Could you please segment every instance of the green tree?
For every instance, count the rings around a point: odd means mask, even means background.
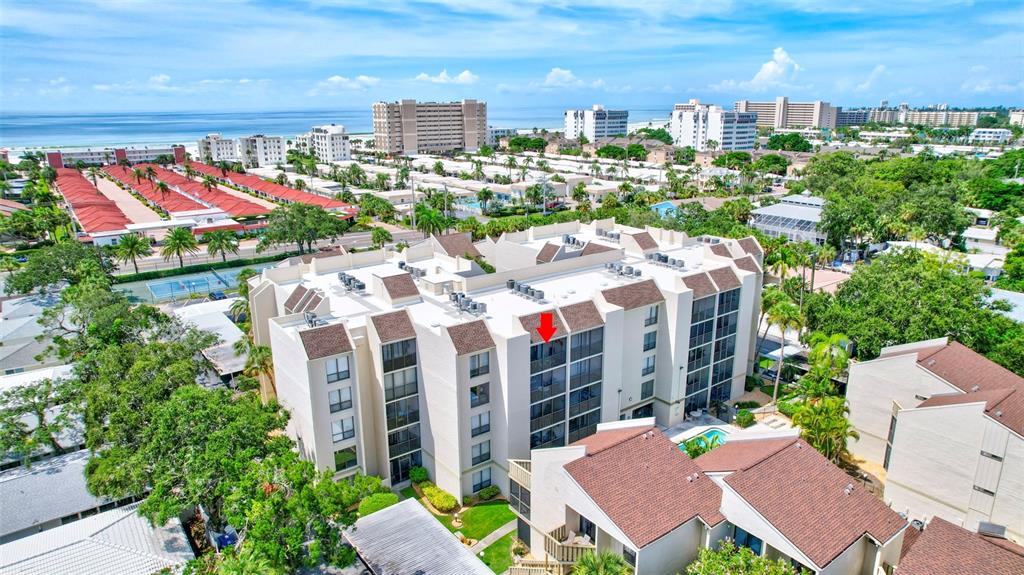
[[[435,174],[441,176],[445,176],[445,169],[443,161],[437,160],[433,165],[432,169]]]
[[[710,548],[701,548],[696,560],[686,567],[686,575],[795,575],[794,568],[782,559],[772,560],[766,557],[758,556],[750,549],[746,547],[737,547],[730,540],[723,540],[716,551]]]
[[[573,575],[628,575],[632,570],[621,555],[609,551],[605,551],[598,554],[592,551],[587,551],[577,559],[572,569]]]
[[[371,495],[360,502],[358,510],[360,516],[365,517],[375,512],[391,506],[398,503],[399,499],[397,495],[393,493],[379,493]]]
[[[61,443],[61,436],[69,433],[75,426],[77,411],[75,405],[78,394],[77,380],[71,379],[51,379],[47,378],[37,383],[12,387],[0,393],[0,454],[21,458],[28,464],[30,457],[47,452],[59,453],[63,449],[70,446]]]
[[[798,330],[803,326],[803,321],[798,306],[790,302],[782,302],[777,304],[768,311],[768,317],[769,325],[773,325],[780,329],[781,339],[779,353],[779,358],[776,368],[776,373],[773,390],[772,404],[777,401],[779,387],[785,354],[786,336],[786,330]]]
[[[477,192],[477,199],[481,207],[481,211],[486,214],[488,205],[494,198],[494,193],[489,187],[485,187]]]
[[[226,261],[226,257],[227,253],[238,254],[239,250],[239,243],[237,235],[233,231],[227,230],[219,230],[205,233],[202,237],[202,241],[206,244],[208,254],[212,257],[216,257],[217,253],[222,256],[222,261]]]
[[[160,251],[166,261],[176,256],[179,260],[179,266],[184,268],[184,254],[193,255],[199,252],[198,242],[195,237],[188,228],[180,227],[171,228],[163,240],[163,244]]]
[[[393,240],[392,234],[386,229],[379,227],[374,227],[371,233],[371,239],[374,246],[378,248],[383,247],[387,243]]]
[[[757,159],[753,165],[754,169],[761,173],[769,173],[779,175],[785,175],[788,167],[790,163],[789,159],[784,156],[777,154],[765,154]]]
[[[779,150],[799,152],[809,152],[813,150],[813,146],[801,135],[796,133],[788,134],[774,134],[770,136],[767,144],[767,148],[773,150]]]
[[[390,177],[387,173],[376,173],[375,180],[375,187],[378,191],[383,192],[387,191],[391,188]]]
[[[801,429],[801,437],[833,463],[838,463],[847,453],[847,439],[859,439],[859,435],[848,422],[849,407],[844,397],[826,397],[816,401],[804,402],[793,416],[793,423]]]
[[[417,220],[416,225],[418,230],[428,235],[433,235],[442,233],[446,226],[446,219],[441,211],[424,204],[417,204],[416,208],[417,212]]]
[[[136,275],[138,272],[137,259],[147,257],[153,254],[152,246],[149,238],[140,234],[134,233],[122,236],[119,240],[115,250],[116,256],[119,261],[123,263],[132,262]]]
[[[83,270],[97,270],[101,273],[108,274],[115,268],[114,264],[106,254],[99,250],[76,241],[67,241],[44,247],[36,251],[22,267],[7,278],[5,289],[7,294],[22,294],[29,293],[37,289],[48,290],[65,282],[75,284],[84,279]],[[96,267],[84,268],[81,264],[86,261],[94,263]]]
[[[267,216],[267,227],[258,245],[259,250],[265,249],[271,246],[292,243],[296,244],[299,252],[312,251],[315,243],[324,238],[334,239],[343,234],[348,227],[347,223],[317,206],[301,203],[295,203],[276,208]]]
[[[723,167],[730,169],[738,169],[743,165],[750,164],[751,160],[751,156],[750,153],[741,151],[730,151],[717,157],[712,163],[716,166]]]
[[[684,443],[684,448],[687,454],[691,459],[695,459],[700,456],[723,444],[722,437],[717,435],[707,439],[700,436],[692,438]]]

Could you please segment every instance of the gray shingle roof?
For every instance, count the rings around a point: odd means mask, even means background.
[[[324,326],[301,330],[299,334],[308,359],[318,359],[351,351],[353,348],[344,325],[341,322]]]

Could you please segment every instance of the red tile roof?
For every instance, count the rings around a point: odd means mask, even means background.
[[[124,230],[131,221],[118,206],[116,202],[101,193],[89,180],[76,170],[65,168],[59,168],[55,182],[57,189],[71,208],[75,218],[87,233],[92,233]]]
[[[447,332],[452,341],[458,355],[464,355],[478,352],[495,347],[493,339],[488,328],[483,320],[476,320],[476,321],[450,326],[447,328]]]
[[[586,440],[588,454],[564,465],[565,470],[638,549],[644,547],[697,517],[709,525],[716,525],[725,520],[719,509],[721,502],[721,489],[698,468],[696,464],[658,430],[650,427],[640,427],[627,430],[601,431]]]
[[[593,254],[606,252],[615,250],[616,248],[598,243],[593,241],[589,241],[580,253],[581,256],[588,256]]]
[[[760,256],[764,254],[763,250],[757,240],[752,235],[738,240],[738,243],[745,253],[756,256]]]
[[[193,161],[188,164],[198,172],[227,181],[236,186],[270,198],[276,201],[288,203],[302,203],[319,206],[325,209],[338,211],[350,215],[354,215],[359,211],[356,207],[341,201],[298,190],[269,181],[250,174],[240,174],[229,170],[225,172],[218,168],[201,163]]]
[[[965,392],[971,391],[976,387],[980,390],[986,390],[1010,387],[1024,384],[1024,379],[958,342],[953,341],[947,345],[929,352],[923,351],[918,354],[918,365]]]
[[[827,566],[846,549],[866,534],[884,544],[906,527],[906,521],[802,440],[794,440],[792,444],[751,466],[731,474],[724,479],[726,483],[795,546],[820,568]]]
[[[741,283],[730,266],[721,268],[710,270],[708,273],[720,291],[726,291],[741,287]]]
[[[294,313],[294,310],[297,305],[307,293],[309,290],[304,285],[299,284],[286,300],[283,305],[284,309],[287,313]]]
[[[382,283],[389,296],[392,300],[401,299],[419,295],[418,289],[410,273],[402,273],[382,278]]]
[[[1024,548],[1008,541],[991,538],[966,530],[938,517],[933,517],[918,538],[901,559],[898,569],[899,575],[1020,575],[1024,572]]]
[[[761,273],[762,271],[753,257],[749,255],[744,256],[744,257],[736,259],[735,263],[738,268],[745,271],[757,273]]]
[[[920,403],[917,407],[919,408],[961,405],[980,402],[985,404],[987,410],[1003,400],[1015,390],[1012,388],[1006,388],[1002,389],[997,389],[965,393],[953,392],[955,393],[935,395]]]
[[[202,204],[176,191],[172,188],[166,192],[159,192],[155,184],[161,180],[150,181],[144,177],[137,179],[133,174],[133,170],[119,165],[107,165],[102,168],[107,174],[163,210],[167,212],[176,212],[206,210],[211,206]],[[137,168],[144,170],[145,166]]]
[[[159,179],[191,196],[198,198],[204,202],[208,203],[234,217],[258,216],[268,214],[271,210],[252,201],[232,195],[216,187],[207,190],[201,181],[192,180],[183,175],[156,165],[153,165]],[[145,165],[140,165],[140,169],[145,169]]]
[[[547,263],[551,262],[559,250],[559,246],[555,244],[546,243],[538,253],[535,259],[536,263]]]
[[[713,254],[718,256],[725,257],[732,257],[727,245],[723,243],[719,243],[710,245],[710,249]]]
[[[645,231],[640,233],[630,234],[641,250],[645,251],[658,248],[658,244],[649,233]]]
[[[602,295],[607,302],[629,310],[635,309],[647,305],[652,305],[664,301],[662,293],[653,280],[646,280],[640,282],[628,284],[620,287],[603,290]]]

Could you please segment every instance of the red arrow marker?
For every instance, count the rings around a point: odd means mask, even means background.
[[[541,324],[537,327],[537,331],[543,339],[545,343],[549,342],[552,336],[556,333],[557,329],[553,324],[553,313],[541,313],[540,316]]]

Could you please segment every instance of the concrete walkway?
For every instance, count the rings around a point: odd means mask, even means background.
[[[483,538],[470,548],[473,553],[478,555],[480,553],[499,539],[508,534],[516,530],[517,526],[517,520],[512,520]]]

